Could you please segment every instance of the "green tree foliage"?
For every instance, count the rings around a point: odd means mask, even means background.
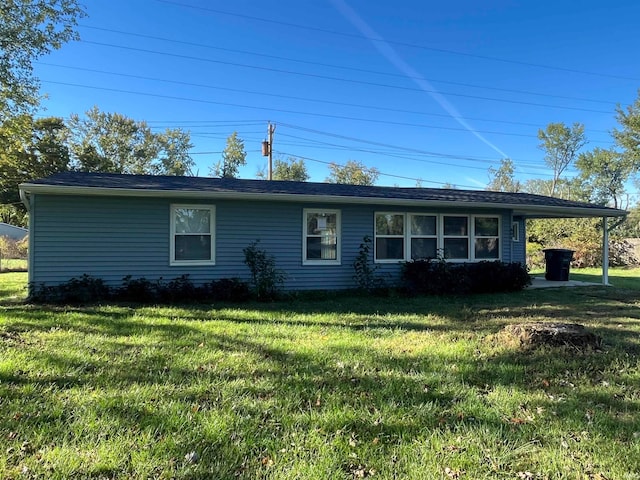
[[[344,166],[333,163],[329,164],[330,173],[329,177],[325,180],[329,183],[347,184],[358,185],[365,185],[370,186],[375,184],[379,176],[379,171],[374,167],[369,168],[360,162],[352,160],[348,160]]]
[[[0,195],[0,215],[5,222],[21,225],[26,225],[26,207],[20,202],[18,184],[47,176],[55,173],[68,170],[70,161],[67,141],[69,132],[62,119],[54,117],[44,118],[36,120],[27,115],[21,115],[4,122],[0,127]]]
[[[576,262],[583,266],[597,266],[602,258],[602,232],[600,219],[584,218],[549,218],[528,220],[526,228],[527,234],[527,249],[529,266],[538,267],[544,267],[544,256],[541,249],[548,248],[568,248],[574,250]],[[556,184],[555,191],[556,197],[577,201],[589,201],[591,190],[585,189],[584,184],[578,177],[571,179],[559,179]],[[523,191],[540,195],[547,195],[554,180],[533,179],[523,183]]]
[[[274,161],[272,175],[273,180],[305,182],[309,180],[310,176],[307,170],[306,165],[303,159],[296,159],[295,157],[291,157],[287,160],[275,159]],[[267,173],[263,170],[262,170],[257,173],[258,178],[267,179]]]
[[[538,132],[538,137],[541,142],[538,147],[545,152],[545,162],[551,169],[553,173],[553,179],[550,185],[550,190],[546,193],[550,196],[555,196],[556,187],[561,175],[574,161],[579,151],[587,142],[584,132],[584,125],[575,122],[572,127],[568,127],[563,123],[550,123],[545,130],[540,129]]]
[[[583,183],[579,178],[572,178],[570,179],[559,179],[556,183],[554,196],[562,199],[578,201],[590,201],[590,190],[585,190]],[[521,189],[522,192],[548,196],[553,180],[549,179],[529,179],[522,184]]]
[[[75,29],[78,19],[86,14],[76,0],[4,0],[0,5],[0,117],[6,117],[32,112],[39,102],[39,82],[33,74],[33,61],[61,47],[64,43],[78,38]]]
[[[620,125],[621,129],[614,129],[613,134],[615,141],[621,148],[626,159],[632,162],[637,166],[640,165],[640,90],[638,91],[638,97],[633,104],[624,109],[618,105],[616,110],[617,114],[616,116],[617,120]]]
[[[92,107],[83,119],[76,114],[71,116],[69,127],[72,133],[70,147],[74,168],[78,171],[134,174],[167,175],[190,175],[194,164],[188,152],[192,147],[189,133],[178,129],[167,129],[161,133],[154,133],[144,121],[137,121],[118,113],[101,112],[97,107]]]
[[[210,172],[213,176],[223,178],[238,178],[240,167],[246,165],[246,152],[244,146],[244,141],[238,136],[237,132],[233,132],[227,139],[226,146],[222,154],[222,159],[213,166],[210,170]]]
[[[592,151],[580,154],[575,166],[580,170],[580,178],[584,184],[584,189],[590,192],[591,200],[602,205],[611,205],[615,208],[619,208],[625,189],[625,184],[631,175],[637,168],[631,156],[624,155],[612,149],[603,149],[597,148]]]
[[[489,170],[490,181],[487,186],[487,190],[505,192],[519,192],[522,187],[521,183],[515,179],[515,167],[513,161],[507,158],[501,160],[500,167],[495,170],[492,166]]]
[[[629,213],[622,224],[618,228],[620,236],[624,238],[640,238],[640,205],[636,204],[635,206],[629,209]]]

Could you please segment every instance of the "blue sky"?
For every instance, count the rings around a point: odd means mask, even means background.
[[[418,178],[426,188],[450,183],[462,188],[481,188],[489,181],[488,168],[497,166],[505,154],[514,161],[518,178],[550,178],[536,134],[550,122],[584,123],[589,143],[585,149],[610,147],[616,104],[627,106],[637,98],[640,81],[640,58],[637,53],[639,1],[453,1],[297,0],[215,2],[200,0],[111,0],[107,2],[87,2],[88,17],[81,20],[80,41],[69,44],[36,63],[36,71],[48,96],[43,114],[67,117],[97,105],[102,111],[122,113],[156,128],[179,127],[190,131],[199,175],[209,175],[209,167],[219,160],[227,137],[235,130],[245,143],[248,165],[240,171],[243,178],[255,178],[258,169],[267,165],[259,146],[266,137],[268,120],[275,124],[274,158],[304,157],[313,181],[324,181],[328,174],[327,163],[357,160],[380,171],[379,185],[414,186]]]

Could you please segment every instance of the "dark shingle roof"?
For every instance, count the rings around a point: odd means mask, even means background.
[[[474,190],[364,186],[324,183],[193,177],[134,175],[74,172],[66,172],[19,185],[24,192],[71,193],[90,195],[154,195],[178,197],[182,195],[191,197],[212,198],[230,197],[237,198],[265,198],[291,201],[302,200],[334,201],[361,203],[376,203],[406,205],[505,207],[514,209],[515,213],[532,217],[593,216],[625,216],[625,211],[592,204],[524,193],[515,193]]]

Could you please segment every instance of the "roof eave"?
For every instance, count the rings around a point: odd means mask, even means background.
[[[542,205],[523,205],[519,203],[484,202],[465,202],[449,200],[431,200],[333,195],[296,194],[290,193],[244,192],[212,190],[208,191],[189,190],[147,189],[96,187],[60,185],[49,185],[25,183],[19,185],[21,195],[35,193],[61,195],[81,195],[131,197],[154,197],[192,199],[261,200],[267,199],[276,201],[297,202],[347,203],[358,204],[374,204],[396,206],[450,207],[471,206],[477,208],[506,209],[514,211],[514,215],[530,218],[554,218],[615,217],[627,215],[626,211],[607,208]]]

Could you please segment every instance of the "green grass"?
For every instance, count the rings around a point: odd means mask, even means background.
[[[597,287],[524,291],[518,294],[419,299],[334,296],[269,304],[158,307],[117,305],[70,307],[35,306],[22,303],[26,273],[0,273],[0,478],[57,478],[348,479],[353,478],[460,479],[639,479],[640,465],[640,291],[637,269],[625,289]],[[530,320],[581,322],[604,338],[603,351],[582,351],[566,348],[522,352],[496,335],[505,325]],[[621,275],[613,270],[612,283]]]

